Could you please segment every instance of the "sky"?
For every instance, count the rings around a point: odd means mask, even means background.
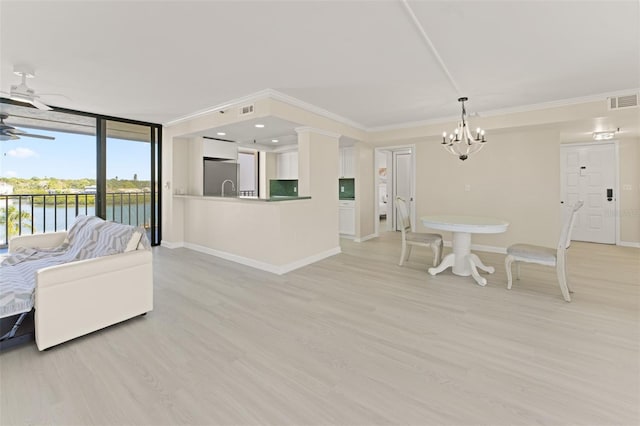
[[[96,141],[95,136],[74,134],[40,130],[33,130],[23,127],[19,129],[30,133],[53,136],[57,139],[48,140],[24,137],[18,140],[0,141],[0,177],[39,178],[52,177],[64,179],[96,178]],[[107,139],[107,178],[132,179],[136,173],[138,180],[150,180],[150,145],[146,143],[116,139]]]

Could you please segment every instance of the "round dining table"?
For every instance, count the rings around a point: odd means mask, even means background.
[[[452,253],[448,254],[438,265],[428,269],[429,274],[435,275],[450,267],[455,275],[464,276],[472,276],[479,285],[486,286],[487,280],[479,274],[477,269],[490,273],[496,272],[494,267],[484,265],[478,256],[471,252],[471,234],[489,234],[506,232],[510,222],[495,218],[477,216],[441,215],[432,216],[424,216],[420,218],[424,226],[432,229],[452,232]]]

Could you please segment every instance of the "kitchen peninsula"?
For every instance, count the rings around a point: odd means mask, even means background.
[[[312,198],[309,196],[272,196],[268,198],[263,198],[243,196],[211,196],[189,195],[176,195],[173,197],[180,198],[201,199],[211,201],[233,201],[264,202],[281,202],[286,201],[307,200]]]
[[[298,196],[277,196],[269,198],[205,196],[201,195],[202,169],[196,168],[202,160],[202,154],[198,150],[200,141],[196,138],[173,141],[173,166],[177,192],[182,188],[193,195],[175,194],[171,196],[172,221],[171,236],[163,239],[163,245],[170,247],[185,247],[274,273],[282,274],[333,255],[340,252],[338,226],[338,198],[335,188],[335,179],[338,174],[338,135],[311,128],[297,128],[298,138]]]

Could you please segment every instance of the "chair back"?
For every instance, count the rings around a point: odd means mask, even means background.
[[[573,228],[576,216],[577,211],[583,206],[584,202],[582,201],[577,201],[571,208],[569,214],[565,220],[561,233],[557,249],[559,256],[561,252],[563,253],[569,246],[571,242],[571,232]]]
[[[411,232],[411,225],[407,207],[406,202],[403,198],[398,196],[396,199],[396,205],[398,214],[398,218],[403,235],[404,237],[405,232]]]

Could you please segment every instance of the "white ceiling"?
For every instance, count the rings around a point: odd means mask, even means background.
[[[332,112],[368,128],[451,117],[459,114],[458,95],[469,96],[468,111],[480,113],[640,88],[640,2],[634,1],[407,1],[174,1],[4,1],[0,2],[0,90],[7,92],[20,79],[12,73],[14,64],[26,63],[36,69],[36,77],[27,83],[39,93],[58,93],[67,96],[42,96],[42,100],[56,106],[157,123],[166,122],[270,88]],[[439,62],[428,42],[441,57]]]
[[[272,116],[251,119],[217,127],[206,131],[200,132],[184,136],[205,136],[211,138],[221,139],[234,141],[244,147],[270,151],[277,150],[289,145],[297,144],[297,135],[295,128],[300,127],[300,124],[295,123]],[[226,134],[223,135],[217,134],[221,132]],[[259,125],[264,127],[255,127]]]

